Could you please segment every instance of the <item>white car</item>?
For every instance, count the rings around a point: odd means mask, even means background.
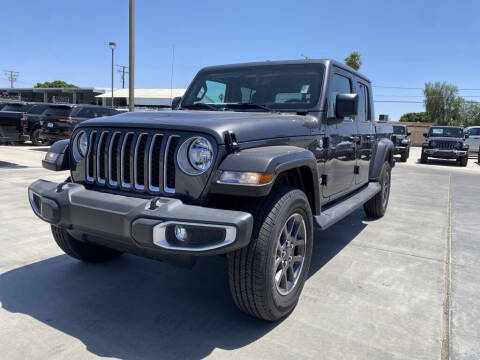
[[[474,153],[479,153],[480,139],[480,126],[472,126],[474,127],[469,127],[466,131],[469,135],[469,136],[465,141],[465,143],[469,145],[469,152]]]

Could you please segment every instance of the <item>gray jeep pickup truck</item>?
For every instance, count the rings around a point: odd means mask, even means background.
[[[331,60],[303,60],[299,61],[276,61],[208,67],[199,72],[181,99],[175,99],[172,111],[129,113],[88,120],[78,125],[69,140],[61,140],[52,145],[42,163],[45,168],[57,171],[70,170],[70,176],[63,184],[38,179],[28,187],[29,202],[36,215],[50,224],[55,241],[66,254],[83,261],[102,262],[113,259],[125,252],[191,267],[198,256],[225,254],[229,262],[229,280],[231,293],[237,306],[250,315],[272,321],[282,318],[295,307],[309,272],[315,229],[326,229],[362,205],[370,218],[385,215],[389,198],[394,148],[392,141],[376,132],[370,80],[347,66]]]

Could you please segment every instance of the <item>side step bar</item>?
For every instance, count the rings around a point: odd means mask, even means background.
[[[322,231],[344,218],[373,197],[382,190],[379,182],[370,182],[367,187],[356,193],[350,197],[343,200],[337,204],[321,212],[321,214],[313,217],[317,225]]]

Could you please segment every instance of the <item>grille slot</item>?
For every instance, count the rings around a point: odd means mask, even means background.
[[[175,161],[174,157],[176,148],[178,144],[179,140],[178,136],[172,135],[168,139],[166,146],[166,158],[164,161],[164,191],[171,194],[175,193]]]
[[[435,140],[436,146],[436,148],[440,149],[444,149],[448,150],[450,149],[454,149],[456,145],[456,143],[455,141],[441,140]]]
[[[134,133],[127,133],[124,138],[122,146],[121,155],[121,169],[122,187],[125,188],[130,189],[131,185],[131,178],[130,174],[131,166],[131,157],[130,155],[132,148]]]
[[[152,194],[175,194],[176,151],[182,139],[181,135],[158,133],[134,130],[122,130],[94,129],[89,132],[90,146],[85,161],[85,173],[87,183],[94,184],[120,190],[142,192]]]
[[[161,174],[161,164],[163,160],[161,154],[161,150],[163,138],[163,135],[157,134],[153,138],[150,148],[149,153],[149,172],[149,190],[153,192],[160,192]]]

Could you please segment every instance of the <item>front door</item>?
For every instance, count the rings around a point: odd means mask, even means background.
[[[346,192],[354,185],[354,173],[356,162],[356,144],[355,140],[356,128],[355,122],[353,118],[345,118],[342,122],[335,124],[326,126],[326,131],[328,138],[328,148],[324,174],[326,183],[323,190],[323,196],[332,200]],[[327,118],[334,119],[335,115],[336,95],[343,93],[352,93],[353,87],[352,75],[347,72],[335,67],[331,73],[329,81]]]

